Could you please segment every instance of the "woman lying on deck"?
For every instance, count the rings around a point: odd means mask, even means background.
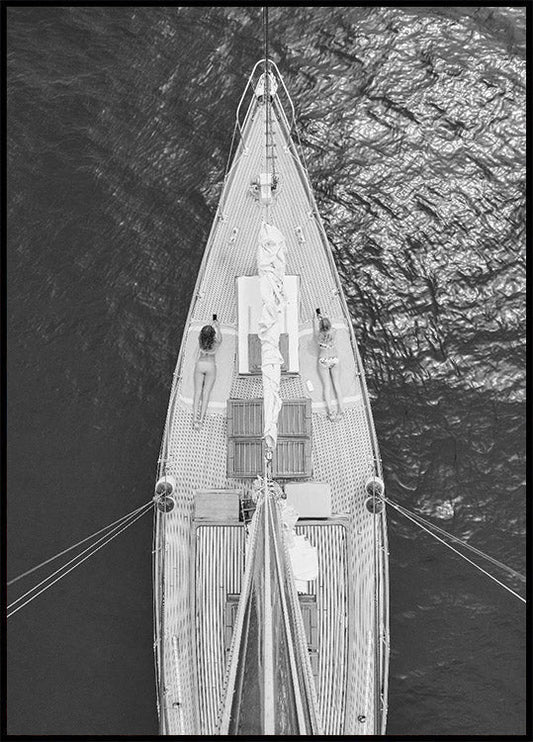
[[[340,385],[339,364],[339,358],[336,346],[336,333],[329,318],[321,315],[320,309],[317,309],[314,318],[314,335],[319,347],[318,368],[323,387],[324,398],[328,412],[329,419],[333,421],[339,416],[343,414],[342,394]],[[337,414],[335,414],[331,399],[331,386],[337,401]]]
[[[215,354],[222,341],[222,337],[216,315],[214,313],[212,325],[204,325],[199,334],[199,353],[194,372],[193,428],[198,429],[203,422],[207,408],[211,391],[216,378],[216,371]]]

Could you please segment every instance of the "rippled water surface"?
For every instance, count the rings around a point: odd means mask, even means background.
[[[262,52],[260,8],[107,7],[9,7],[7,37],[8,69],[8,576],[13,576],[150,499],[172,375],[187,309],[224,174],[235,111],[251,68]],[[390,497],[524,573],[525,569],[524,374],[525,275],[525,8],[524,7],[271,8],[271,52],[292,95],[307,163],[344,286],[365,365]],[[14,734],[148,734],[156,732],[151,616],[151,522],[148,516],[9,620],[8,725]],[[520,734],[525,728],[523,604],[391,511],[390,519],[391,643],[389,734]]]

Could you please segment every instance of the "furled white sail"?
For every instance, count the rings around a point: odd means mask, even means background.
[[[284,527],[283,531],[287,552],[289,556],[297,590],[303,592],[307,592],[307,582],[316,579],[318,575],[318,551],[304,534],[298,534],[294,528],[299,518],[299,513],[283,499],[280,506],[280,513],[281,521]]]
[[[285,238],[277,228],[263,221],[260,230],[257,254],[257,264],[262,302],[262,308],[258,333],[260,339],[262,352],[262,369],[264,408],[264,437],[268,447],[275,448],[277,440],[278,418],[282,403],[279,392],[282,357],[278,347],[281,329],[281,318],[285,300],[284,292],[285,258]]]

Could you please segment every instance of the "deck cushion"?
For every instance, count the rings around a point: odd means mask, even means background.
[[[208,490],[200,490],[195,493],[195,498],[194,502],[195,506],[194,515],[195,519],[200,520],[227,522],[238,522],[239,518],[239,493],[237,490],[225,489],[210,489]]]
[[[249,336],[257,335],[262,304],[259,280],[259,276],[240,276],[236,279],[238,326],[238,365],[240,374],[261,373],[257,368],[257,351],[254,345],[254,340],[250,341]],[[284,275],[284,289],[286,300],[286,304],[281,320],[281,333],[287,335],[287,340],[281,340],[280,349],[285,359],[286,368],[282,368],[282,372],[295,373],[299,372],[298,336],[299,275]],[[285,354],[283,344],[287,342],[287,349]],[[260,347],[259,343],[259,367],[260,365]],[[252,349],[253,357],[249,357]]]
[[[331,487],[329,483],[321,482],[293,482],[285,484],[285,491],[287,498],[287,503],[295,509],[299,514],[299,518],[324,518],[331,517],[332,512],[331,503]]]

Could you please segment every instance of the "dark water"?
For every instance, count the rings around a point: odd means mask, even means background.
[[[15,575],[150,499],[169,389],[188,305],[223,176],[235,111],[249,72],[261,54],[262,33],[259,8],[153,8],[111,7],[8,8],[8,576]],[[389,496],[521,571],[525,571],[525,268],[525,8],[412,7],[408,8],[284,7],[271,9],[271,51],[293,96],[311,177],[342,278],[367,371]],[[12,734],[149,734],[157,731],[152,663],[150,521],[148,516],[9,620],[8,726]],[[525,729],[525,612],[520,602],[391,511],[390,516],[391,644],[389,734],[520,734]]]

